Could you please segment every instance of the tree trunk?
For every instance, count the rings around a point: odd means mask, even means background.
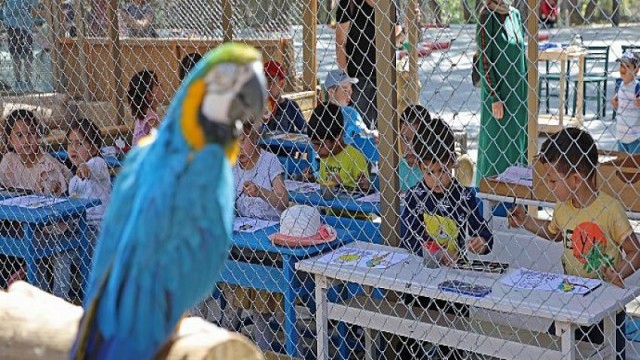
[[[587,4],[584,17],[587,23],[591,23],[596,22],[598,17],[600,16],[601,10],[598,6],[598,0],[590,0]]]
[[[618,0],[612,0],[612,10],[611,21],[614,26],[619,26],[620,22],[620,1]]]
[[[79,321],[82,315],[82,308],[68,303],[24,282],[17,282],[10,287],[8,292],[0,291],[0,352],[3,358],[12,359],[47,359],[51,360],[68,359],[69,351],[76,334]],[[185,359],[256,360],[264,358],[259,350],[244,337],[219,328],[199,318],[186,318],[180,324],[176,341],[169,353],[168,359]]]
[[[581,6],[581,1],[579,0],[569,0],[567,1],[569,8],[569,24],[572,25],[580,25],[584,24],[584,19],[581,14],[580,10]]]
[[[433,13],[433,19],[436,24],[441,24],[442,22],[442,12],[440,4],[435,0],[427,0],[427,4],[431,13],[432,15]]]

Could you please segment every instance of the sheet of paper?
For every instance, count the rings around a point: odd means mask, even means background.
[[[551,291],[565,293],[578,294],[582,295],[590,292],[602,284],[601,280],[577,277],[554,273],[549,273],[521,268],[504,276],[500,281],[505,285],[521,289],[529,289],[545,291]]]
[[[285,134],[279,134],[272,136],[272,139],[281,140],[287,140],[295,142],[305,142],[309,141],[309,137],[307,135],[303,134],[287,133],[283,133]]]
[[[497,176],[496,180],[504,182],[517,184],[526,186],[531,187],[533,186],[533,173],[531,168],[527,167],[514,165],[509,167],[502,173]]]
[[[57,198],[40,196],[36,195],[29,195],[23,196],[9,198],[4,200],[0,201],[0,205],[7,206],[13,206],[27,208],[38,208],[46,206],[49,206],[66,201],[66,199],[62,198]]]
[[[279,224],[279,222],[275,221],[270,221],[250,218],[242,217],[236,217],[234,221],[233,228],[233,232],[247,232],[252,233],[265,228]]]
[[[316,192],[320,190],[320,185],[316,183],[303,182],[299,181],[291,180],[285,180],[285,186],[288,191],[294,192],[305,193]]]
[[[384,269],[394,265],[406,259],[409,255],[405,253],[399,253],[388,251],[375,251],[371,250],[348,248],[350,249],[340,248],[317,259],[320,262],[329,264],[351,266],[376,269]]]

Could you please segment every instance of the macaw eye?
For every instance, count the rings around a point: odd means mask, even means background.
[[[234,64],[230,63],[224,63],[220,64],[207,75],[206,81],[210,84],[214,85],[220,89],[227,89],[233,86],[236,80],[237,81],[240,69]]]

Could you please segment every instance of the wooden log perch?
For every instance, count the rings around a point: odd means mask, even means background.
[[[6,291],[0,291],[0,359],[67,359],[69,351],[76,334],[78,323],[82,315],[82,308],[68,303],[25,282],[16,282]],[[182,359],[251,360],[264,359],[262,353],[244,336],[224,330],[200,318],[193,317],[182,320],[178,334],[178,338],[169,355],[169,359]]]

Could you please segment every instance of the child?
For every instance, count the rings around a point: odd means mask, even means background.
[[[320,158],[320,165],[319,182],[338,185],[348,189],[359,189],[366,192],[370,189],[368,166],[364,155],[351,145],[346,145],[343,136],[343,114],[341,108],[337,105],[329,103],[317,105],[311,116],[308,125],[308,134],[316,152]],[[309,169],[305,169],[302,176],[308,181],[316,181],[315,177]]]
[[[75,171],[75,175],[69,183],[69,196],[74,197],[101,200],[101,204],[87,210],[86,216],[92,248],[85,250],[92,252],[105,209],[109,203],[111,191],[111,182],[109,170],[104,159],[99,156],[99,151],[102,146],[102,141],[99,130],[95,124],[87,119],[81,119],[72,123],[67,133],[67,152]],[[54,268],[54,272],[59,277],[63,278],[65,287],[63,293],[68,294],[71,289],[71,275],[70,268],[71,262],[79,263],[78,254],[70,254],[66,256],[60,256]]]
[[[93,234],[97,234],[105,210],[109,202],[112,187],[109,170],[105,160],[98,155],[102,144],[100,131],[94,123],[87,119],[81,119],[71,124],[67,133],[68,155],[76,171],[69,184],[69,196],[74,197],[100,199],[102,204],[87,210],[87,222]]]
[[[353,145],[355,136],[359,135],[364,136],[374,136],[377,144],[377,133],[368,129],[361,116],[356,109],[350,106],[352,91],[352,85],[357,83],[358,79],[349,77],[343,70],[333,70],[328,72],[325,81],[325,88],[327,92],[327,102],[338,105],[342,108],[344,123],[344,139],[346,144]]]
[[[476,198],[471,189],[461,186],[453,176],[453,168],[456,158],[453,132],[441,119],[437,118],[427,122],[421,122],[412,141],[417,163],[421,170],[424,178],[422,182],[410,189],[405,198],[406,204],[401,217],[404,226],[401,233],[401,246],[421,256],[423,246],[426,241],[435,240],[444,251],[438,261],[444,265],[452,265],[467,251],[478,254],[485,254],[491,251],[493,240],[492,234],[480,213]]]
[[[16,91],[30,91],[33,87],[30,77],[32,73],[33,51],[33,35],[32,30],[35,24],[32,13],[36,4],[36,0],[5,0],[2,9],[3,20],[2,21],[6,30],[8,39],[8,49],[12,60]]]
[[[236,208],[239,216],[278,221],[281,212],[288,206],[288,196],[284,182],[284,169],[275,154],[262,150],[258,145],[259,135],[256,129],[249,123],[245,123],[239,139],[240,145],[240,151],[237,164],[232,169],[235,183],[236,195]]]
[[[402,141],[401,146],[403,155],[399,163],[399,174],[401,191],[406,191],[416,185],[423,180],[423,176],[419,166],[417,157],[414,152],[412,142],[416,131],[420,124],[431,121],[431,117],[427,109],[420,105],[409,105],[404,109],[400,119],[400,133]]]
[[[162,93],[157,76],[153,71],[143,70],[134,75],[130,81],[128,91],[128,97],[132,114],[135,120],[134,125],[133,146],[137,145],[141,138],[150,134],[152,128],[156,127],[159,123],[159,119],[156,111],[158,106],[162,101]]]
[[[616,117],[616,136],[618,140],[618,150],[633,154],[640,153],[640,82],[636,79],[640,66],[640,56],[630,51],[626,51],[618,60],[620,63],[620,79],[616,79],[616,93],[610,101],[617,112]]]
[[[279,220],[281,212],[288,206],[288,199],[283,177],[284,169],[275,155],[259,148],[258,143],[259,134],[251,123],[243,123],[243,133],[240,136],[240,152],[237,165],[233,167],[233,172],[236,189],[236,208],[239,216],[275,221]],[[225,286],[221,288],[225,296],[229,301],[224,311],[224,318],[225,326],[233,329],[237,327],[242,309],[249,309],[253,311],[254,333],[254,340],[259,347],[264,350],[270,350],[270,346],[274,339],[274,334],[268,325],[272,315],[284,313],[281,308],[282,295],[236,286]],[[271,261],[270,257],[264,253],[246,252],[234,250],[232,256],[265,261]]]
[[[7,116],[4,132],[4,139],[9,152],[4,155],[0,164],[0,181],[5,188],[18,188],[54,196],[61,196],[66,190],[71,175],[71,171],[47,153],[41,150],[39,146],[40,137],[39,132],[40,123],[33,113],[27,110],[15,110]],[[54,285],[53,292],[56,296],[68,298],[68,293],[64,293],[64,289],[67,288],[64,277],[54,273]],[[9,260],[14,271],[24,274],[21,264],[14,260]],[[64,262],[64,255],[60,259],[53,258],[54,268],[59,260]],[[50,231],[52,236],[55,229],[47,227]],[[40,274],[44,274],[47,270],[43,269]]]
[[[183,57],[180,63],[179,74],[179,78],[182,82],[184,79],[191,70],[196,65],[198,61],[202,59],[202,55],[198,53],[190,53]]]
[[[267,108],[264,114],[264,127],[268,130],[274,132],[283,132],[290,133],[303,132],[305,127],[305,120],[301,112],[299,105],[293,100],[283,97],[282,94],[286,79],[286,75],[280,64],[276,61],[267,61],[264,65],[265,76],[267,80],[268,94]]]
[[[562,259],[563,271],[569,275],[591,278],[601,278],[620,287],[624,287],[623,280],[635,272],[640,266],[640,246],[622,205],[619,201],[598,190],[596,182],[598,158],[597,147],[592,137],[585,131],[575,128],[567,128],[553,135],[543,143],[539,159],[544,167],[545,181],[558,201],[551,220],[543,220],[527,215],[522,206],[517,206],[509,216],[509,225],[515,227],[522,227],[543,238],[557,242],[562,241],[564,249]],[[617,318],[617,357],[624,359],[624,329],[619,328],[624,321],[624,311]],[[592,342],[602,342],[602,332],[601,325],[597,325],[600,329],[596,331],[582,331]],[[592,338],[599,331],[600,340]],[[579,334],[576,340],[583,340]],[[623,258],[621,250],[626,254]]]
[[[439,118],[424,121],[428,114],[424,108],[416,106],[406,111],[422,114],[411,143],[416,163],[425,178],[414,187],[410,189],[405,197],[406,204],[401,214],[401,246],[418,255],[429,256],[422,251],[426,243],[435,243],[436,247],[442,249],[437,260],[441,265],[450,266],[456,263],[460,257],[465,258],[465,253],[486,254],[491,251],[493,244],[493,236],[479,211],[479,207],[472,189],[463,186],[452,176],[456,157],[453,131]],[[409,339],[404,339],[399,350],[400,358],[433,358],[436,351],[442,354],[442,358],[457,358],[458,354],[454,350]],[[409,306],[449,313],[459,317],[468,317],[468,310],[466,306],[424,297],[406,296],[403,300]]]

